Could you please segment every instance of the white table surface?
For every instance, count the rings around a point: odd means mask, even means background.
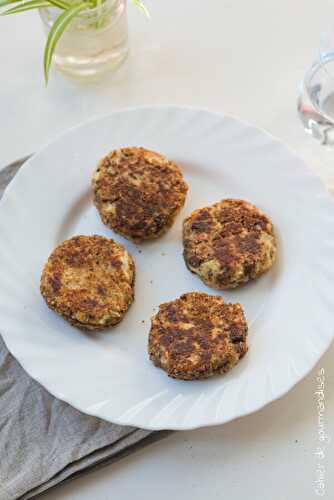
[[[233,114],[268,130],[299,153],[327,183],[334,184],[334,153],[322,148],[311,138],[305,135],[296,114],[295,105],[298,84],[316,52],[321,31],[334,23],[334,2],[329,0],[314,2],[310,0],[209,0],[151,0],[147,2],[153,18],[149,22],[130,6],[129,10],[132,52],[127,64],[115,75],[99,84],[73,84],[54,72],[47,90],[44,85],[42,75],[43,35],[37,13],[30,13],[0,19],[0,165],[4,164],[35,150],[64,130],[89,118],[126,106],[162,103],[194,105]],[[316,372],[321,368],[325,369],[326,389],[326,405],[325,420],[328,434],[333,434],[334,424],[334,351],[333,346],[312,373],[286,396],[257,413],[220,427],[178,433],[118,463],[78,479],[47,494],[47,499],[96,500],[121,499],[166,500],[172,498],[190,500],[214,499],[245,500],[309,500],[317,498],[314,488],[317,458],[315,454],[317,446]],[[334,445],[328,444],[323,462],[327,472],[325,498],[334,499],[333,471]]]

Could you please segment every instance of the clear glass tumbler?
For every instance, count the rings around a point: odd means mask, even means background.
[[[53,61],[60,71],[71,77],[86,79],[95,79],[104,74],[117,68],[126,58],[128,51],[127,16],[126,7],[126,0],[107,0],[96,9],[89,9],[80,13],[71,23],[58,41],[55,51]],[[40,8],[40,15],[47,35],[55,20],[61,12],[58,8]]]
[[[298,103],[298,112],[304,126],[305,130],[315,138],[322,144],[330,147],[334,147],[334,34],[325,33],[322,37],[318,58],[307,72],[301,85]]]

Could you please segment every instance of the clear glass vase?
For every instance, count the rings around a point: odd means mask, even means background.
[[[95,79],[110,71],[115,70],[126,58],[128,51],[127,16],[126,7],[126,0],[106,0],[103,4],[94,9],[88,9],[80,13],[67,28],[57,43],[53,58],[53,62],[60,71],[71,77],[86,79]],[[59,8],[39,8],[42,21],[47,35],[56,18],[62,13]]]

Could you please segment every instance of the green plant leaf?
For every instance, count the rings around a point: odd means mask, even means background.
[[[134,4],[138,6],[144,13],[148,18],[150,18],[150,14],[147,8],[141,0],[132,0]]]
[[[32,1],[24,2],[20,2],[20,4],[12,8],[0,13],[1,16],[9,15],[10,14],[14,14],[22,12],[43,7],[47,7],[51,5],[50,4],[49,1],[45,0],[30,0]]]
[[[94,0],[94,4],[93,2],[94,7],[92,8],[95,8],[100,9],[103,3],[103,0]],[[100,16],[99,15],[99,10],[97,16],[96,27],[97,29],[101,27],[102,21]]]
[[[70,7],[70,4],[64,0],[44,0],[49,4],[45,6],[52,6],[52,5],[62,9],[66,9]],[[23,5],[24,4],[24,0],[0,0],[0,8],[3,7],[17,3],[21,5]],[[21,11],[22,10],[18,11],[21,12]],[[16,12],[11,12],[14,13]]]
[[[48,0],[50,4],[57,7],[61,9],[68,9],[71,5],[70,3],[63,0]]]
[[[21,0],[0,0],[0,8],[3,7],[10,5],[14,3],[17,3],[23,1]]]
[[[61,36],[65,30],[71,22],[78,14],[81,11],[88,8],[89,4],[86,2],[81,2],[81,3],[74,5],[64,12],[58,16],[51,28],[49,32],[44,53],[44,73],[46,84],[48,83],[49,72],[52,59],[55,48],[58,41]]]

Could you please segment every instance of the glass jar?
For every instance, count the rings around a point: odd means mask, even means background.
[[[97,8],[84,10],[72,21],[60,38],[56,46],[53,58],[53,62],[60,71],[71,77],[87,79],[95,79],[109,71],[114,70],[125,60],[128,52],[128,44],[127,23],[126,0],[107,0]],[[56,18],[63,12],[59,8],[50,7],[38,9],[47,35]]]

